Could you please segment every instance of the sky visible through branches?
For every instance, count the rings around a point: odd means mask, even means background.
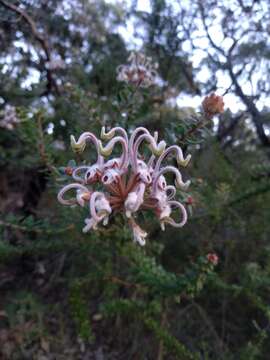
[[[205,33],[202,21],[196,21],[197,30],[193,32],[195,48],[192,49],[190,40],[186,40],[183,44],[183,50],[190,54],[190,59],[195,69],[200,67],[195,79],[205,83],[210,78],[211,74],[209,69],[206,64],[200,65],[207,55],[207,50],[210,44]],[[217,87],[217,94],[224,95],[225,105],[234,113],[245,110],[245,106],[234,93],[229,91],[231,84],[229,76],[222,70],[216,71]],[[129,45],[130,49],[140,49],[143,44],[143,40],[138,38],[137,34],[143,32],[143,29],[135,28],[133,19],[129,18],[126,22],[125,26],[121,25],[118,27],[118,31]],[[217,7],[215,14],[215,18],[209,29],[210,34],[215,42],[227,51],[231,45],[231,41],[223,36],[221,25],[221,19],[222,15]],[[241,85],[244,92],[249,96],[253,96],[259,79],[264,77],[264,66],[260,72],[254,72],[251,81],[244,81]],[[176,100],[179,106],[190,106],[198,109],[201,103],[201,96],[191,96],[187,94],[181,93]],[[174,0],[169,1],[177,13],[181,7],[187,10],[192,9],[192,1],[186,0],[185,2]],[[136,6],[136,10],[151,13],[151,0],[138,0]],[[267,105],[267,98],[260,96],[256,104],[260,111]],[[230,0],[228,4],[233,12],[236,5],[235,0]],[[241,23],[242,31],[249,27],[249,22]],[[261,12],[267,11],[267,4],[261,3],[262,8]],[[106,0],[107,3],[120,3],[116,0]],[[132,0],[125,1],[128,6],[132,6]],[[260,12],[257,16],[259,21]]]

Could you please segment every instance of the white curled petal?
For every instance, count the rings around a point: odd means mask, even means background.
[[[165,223],[166,222],[162,221],[160,223],[161,230],[164,231],[165,231]]]
[[[143,230],[137,224],[133,226],[133,238],[134,242],[140,244],[138,245],[144,246],[146,242],[145,239],[147,235],[147,232]]]
[[[84,220],[86,221],[85,222],[86,226],[82,229],[83,233],[86,233],[90,231],[91,229],[96,230],[97,226],[97,222],[92,218],[88,218]]]
[[[92,217],[95,221],[100,222],[104,217],[109,215],[112,211],[109,202],[105,197],[105,195],[101,192],[94,192],[91,197],[89,205],[90,211],[90,213]]]
[[[147,235],[146,231],[145,233],[144,231],[143,234],[137,235],[138,234],[134,235],[134,242],[140,243],[139,244],[139,245],[144,246],[145,246],[146,242],[145,238]]]
[[[84,207],[85,203],[85,201],[83,197],[84,197],[85,193],[85,192],[80,191],[82,190],[77,190],[76,201],[77,199],[78,204],[82,207]]]
[[[170,206],[170,205],[167,204],[161,211],[159,216],[160,220],[162,220],[170,217],[172,210]]]
[[[125,213],[128,218],[130,218],[132,213],[136,211],[137,210],[138,194],[137,196],[136,192],[133,192],[129,193],[125,202],[125,208],[126,212]]]
[[[134,242],[139,243],[139,245],[143,246],[147,243],[146,242],[145,238],[147,237],[147,233],[143,230],[140,227],[134,220],[135,219],[130,219],[129,223],[132,229],[133,233],[133,238]]]
[[[106,215],[111,214],[112,210],[109,202],[105,197],[104,195],[103,197],[101,197],[96,201],[96,205],[97,213],[100,215],[104,214]]]
[[[139,210],[140,206],[142,205],[144,200],[145,184],[141,183],[135,188],[135,189],[133,192],[129,193],[124,205],[125,207],[126,212],[125,213],[128,218],[130,218],[132,214],[133,213]]]

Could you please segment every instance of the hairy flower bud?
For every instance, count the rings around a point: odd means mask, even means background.
[[[222,96],[217,95],[213,93],[210,96],[206,96],[202,103],[203,110],[205,114],[206,117],[211,119],[214,115],[220,114],[224,112],[224,102]]]

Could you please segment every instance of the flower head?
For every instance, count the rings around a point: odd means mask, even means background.
[[[207,253],[207,260],[215,266],[218,264],[219,260],[219,258],[217,254],[213,253],[209,253],[208,255]]]
[[[209,96],[206,96],[202,103],[203,110],[205,114],[205,116],[211,119],[214,115],[220,114],[224,112],[224,102],[222,96],[217,95],[213,93]]]
[[[157,64],[152,64],[152,60],[150,57],[146,57],[145,54],[132,52],[128,59],[129,65],[120,65],[117,69],[117,80],[132,84],[138,86],[146,88],[154,84],[157,74],[156,72]]]
[[[165,141],[158,141],[158,134],[151,135],[147,129],[142,127],[135,129],[130,137],[122,127],[116,127],[107,132],[102,128],[100,141],[93,133],[87,132],[83,133],[77,141],[71,136],[71,145],[74,151],[82,153],[89,141],[96,147],[97,159],[95,163],[66,169],[66,173],[72,177],[73,182],[63,187],[58,194],[58,199],[61,204],[69,206],[77,205],[84,207],[88,205],[89,211],[89,216],[85,221],[84,233],[92,230],[96,230],[99,224],[108,225],[109,217],[117,212],[121,212],[125,216],[132,231],[135,242],[144,245],[147,234],[135,221],[136,214],[140,211],[152,211],[157,217],[163,230],[167,224],[177,227],[183,227],[187,220],[187,214],[184,206],[179,202],[175,200],[176,188],[186,190],[189,185],[189,181],[184,182],[179,169],[174,166],[164,164],[171,155],[175,155],[178,166],[187,166],[191,156],[184,157],[181,147],[174,145],[167,148]],[[143,160],[139,152],[146,145],[150,149],[151,155],[148,161]],[[121,146],[122,154],[118,157],[111,157],[116,145]],[[175,178],[175,185],[167,184],[166,176],[171,172]],[[172,216],[176,209],[180,212],[180,220],[175,220]],[[66,198],[67,193],[76,192],[72,197]],[[107,141],[105,147],[101,140]]]

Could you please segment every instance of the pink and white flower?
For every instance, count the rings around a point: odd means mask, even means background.
[[[146,128],[142,127],[135,129],[130,137],[122,127],[116,127],[107,132],[102,128],[100,141],[94,134],[87,132],[83,133],[77,141],[71,136],[71,145],[74,151],[81,153],[85,150],[87,141],[94,144],[97,154],[97,159],[95,163],[76,167],[72,170],[71,176],[75,182],[63,187],[58,195],[59,202],[68,206],[78,205],[84,207],[88,203],[90,216],[85,221],[84,233],[92,230],[96,230],[99,224],[108,225],[109,217],[117,212],[121,212],[125,216],[132,231],[135,242],[144,245],[147,233],[136,224],[135,219],[138,212],[148,210],[152,211],[157,217],[163,230],[166,224],[181,228],[187,222],[187,213],[185,208],[180,202],[175,200],[176,187],[184,191],[189,187],[190,181],[184,181],[179,169],[174,166],[163,164],[168,161],[170,156],[174,155],[178,166],[187,166],[191,155],[185,157],[180,147],[175,145],[167,148],[165,141],[158,141],[157,131],[152,136]],[[151,153],[149,160],[143,159],[139,152],[139,147],[142,152],[143,146],[147,146]],[[166,177],[168,173],[174,174],[175,185],[168,184]],[[112,157],[115,147],[120,145],[121,155],[117,157]],[[175,210],[180,210],[180,218],[177,222],[172,216]],[[67,198],[65,194],[76,191],[73,197]],[[101,141],[107,141],[105,147]]]
[[[135,86],[147,88],[155,83],[157,76],[156,70],[158,66],[157,64],[153,64],[151,57],[147,57],[143,54],[138,52],[132,52],[128,59],[129,64],[125,65],[120,65],[117,69],[117,80],[135,85]]]

